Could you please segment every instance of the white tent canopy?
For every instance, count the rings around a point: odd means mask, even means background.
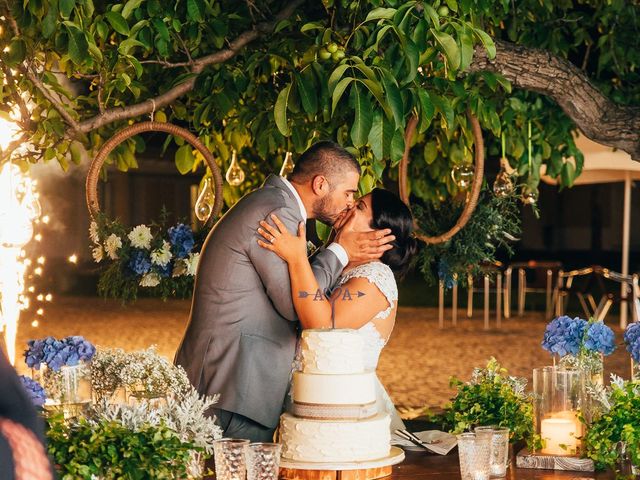
[[[624,182],[625,186],[624,191],[623,229],[622,236],[622,259],[621,272],[624,276],[629,274],[630,227],[632,184],[632,180],[640,180],[640,162],[633,161],[628,153],[615,149],[597,143],[582,135],[576,139],[576,145],[582,152],[584,156],[583,170],[576,180],[575,185]],[[627,308],[621,308],[620,326],[626,326],[627,320]],[[545,175],[543,169],[541,178],[545,183],[557,184],[556,180]],[[627,296],[627,291],[622,291],[623,298]],[[627,285],[623,285],[624,290]]]

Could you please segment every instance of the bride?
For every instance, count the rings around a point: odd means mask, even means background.
[[[259,234],[267,241],[257,240],[260,246],[273,252],[287,262],[295,310],[304,329],[332,327],[332,304],[335,328],[354,328],[364,340],[365,350],[365,368],[375,370],[382,350],[388,341],[395,324],[398,297],[396,277],[401,278],[409,268],[410,262],[417,249],[417,242],[412,235],[413,221],[410,210],[395,194],[383,189],[374,189],[371,193],[360,198],[342,223],[344,228],[363,232],[389,228],[395,239],[379,260],[362,263],[349,263],[345,268],[330,299],[312,301],[313,295],[304,299],[298,292],[317,292],[318,285],[307,257],[307,244],[304,223],[300,223],[297,236],[289,231],[275,214],[270,216],[276,227],[264,221],[260,222]],[[391,400],[378,379],[378,410],[391,414],[391,429],[405,428]]]

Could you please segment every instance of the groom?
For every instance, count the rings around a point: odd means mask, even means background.
[[[217,417],[226,437],[245,438],[255,441],[271,441],[281,413],[287,392],[296,346],[298,323],[292,301],[287,264],[277,256],[259,246],[257,230],[260,221],[275,213],[291,231],[296,231],[300,222],[313,218],[332,225],[353,206],[361,168],[353,156],[334,142],[323,141],[315,144],[302,154],[288,180],[274,175],[269,176],[262,187],[245,196],[225,214],[210,232],[201,252],[189,322],[175,361],[185,369],[191,382],[201,394],[220,394],[220,400],[213,412]],[[316,254],[312,262],[313,270],[320,287],[324,291],[333,285],[348,262],[379,258],[394,238],[388,230],[363,233],[353,232],[347,225],[338,232],[333,243]]]

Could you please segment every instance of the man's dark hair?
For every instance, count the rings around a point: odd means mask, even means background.
[[[312,180],[316,176],[321,175],[331,179],[338,178],[349,170],[353,170],[360,174],[361,168],[357,160],[345,149],[336,143],[331,141],[319,141],[307,149],[298,159],[291,174],[289,175],[289,179],[295,182],[302,183]]]

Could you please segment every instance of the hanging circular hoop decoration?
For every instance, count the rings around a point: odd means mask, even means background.
[[[449,231],[437,236],[429,236],[420,231],[416,221],[414,225],[417,238],[428,244],[436,244],[443,243],[449,240],[463,228],[469,220],[477,205],[482,185],[484,173],[484,142],[480,125],[476,117],[469,111],[467,111],[467,116],[471,124],[475,145],[474,157],[475,161],[474,173],[474,177],[470,193],[467,195],[464,208],[457,222]],[[399,191],[401,199],[408,205],[410,205],[408,192],[408,167],[409,161],[410,141],[415,131],[419,119],[414,115],[409,120],[405,132],[405,148],[402,160],[399,165]]]
[[[116,133],[104,144],[90,164],[86,181],[86,199],[88,210],[93,219],[100,211],[97,189],[100,172],[104,162],[113,149],[124,141],[138,134],[145,132],[162,132],[182,138],[194,147],[203,157],[213,176],[214,197],[214,204],[211,214],[205,224],[206,228],[211,228],[215,219],[219,216],[223,205],[223,197],[222,192],[223,182],[221,173],[212,154],[198,138],[186,129],[169,123],[146,121],[128,126]]]

